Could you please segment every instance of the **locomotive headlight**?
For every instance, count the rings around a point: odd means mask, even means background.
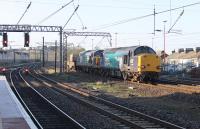
[[[147,67],[145,65],[141,65],[141,68],[144,69]]]
[[[2,71],[5,72],[6,70],[6,68],[3,68]]]
[[[160,69],[161,69],[161,66],[158,66],[155,68]]]

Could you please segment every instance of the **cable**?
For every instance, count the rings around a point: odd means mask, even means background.
[[[81,18],[78,14],[78,12],[75,12],[78,18],[82,25],[82,30],[87,29],[87,27],[85,27]],[[75,6],[73,2],[74,8],[75,10]]]
[[[175,22],[168,31],[168,33],[170,33],[172,29],[176,24],[183,14],[184,13],[184,9],[176,20]]]
[[[79,7],[79,5],[78,5],[70,17],[66,23],[63,27],[63,30],[65,28],[68,23],[71,19],[72,17],[78,9]]]
[[[82,30],[87,29],[86,25],[85,27],[82,20],[78,13],[76,11],[76,14],[78,18],[82,25]]]
[[[102,42],[105,37],[102,37],[100,41],[97,43],[95,47],[98,47],[98,45],[102,45]]]
[[[49,19],[51,17],[63,9],[75,0],[71,0],[70,2],[64,5],[59,9],[52,13],[48,16],[39,22],[38,25]]]
[[[24,13],[23,13],[21,17],[17,23],[18,25],[22,19],[30,7],[32,2],[30,2],[27,7]]]
[[[129,19],[126,19],[119,21],[114,22],[114,23],[102,25],[103,26],[96,29],[93,30],[98,30],[106,28],[113,26],[120,25],[118,24],[123,24],[128,22],[141,19],[154,15],[155,14],[150,14],[142,16]]]
[[[152,16],[155,14],[153,13],[151,14],[146,15],[133,18],[126,19],[119,21],[114,22],[109,24],[105,24],[100,26],[93,30],[98,30],[106,28],[113,26],[120,25],[118,24],[123,24],[128,22],[141,19]],[[159,14],[165,13],[171,11],[178,10],[179,9],[188,7],[193,6],[199,4],[200,4],[200,2],[196,2],[196,3],[191,4],[183,6],[182,6],[175,8],[162,11],[156,13],[156,15]]]

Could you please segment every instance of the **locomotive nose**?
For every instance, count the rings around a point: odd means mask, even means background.
[[[140,55],[139,58],[139,71],[144,72],[160,72],[160,62],[161,62],[159,57],[153,54],[147,54],[143,55]]]

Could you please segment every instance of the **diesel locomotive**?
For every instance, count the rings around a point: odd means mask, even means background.
[[[161,60],[160,58],[152,48],[147,46],[132,46],[128,47],[125,47],[113,48],[102,50],[90,50],[81,52],[78,57],[76,61],[76,68],[77,70],[95,74],[99,74],[103,76],[121,77],[125,80],[140,81],[138,82],[149,81],[154,81],[158,79],[160,71],[161,71],[160,64],[161,66]]]

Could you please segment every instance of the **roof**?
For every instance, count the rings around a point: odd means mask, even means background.
[[[132,49],[133,50],[134,48],[134,50],[139,47],[141,46],[131,46],[129,47],[123,47],[113,48],[105,49],[104,52],[111,52],[122,51],[126,51]]]
[[[168,56],[167,59],[187,59],[196,58],[200,58],[200,52],[196,53],[198,52],[192,51],[188,53],[183,52],[179,53],[174,53]]]

